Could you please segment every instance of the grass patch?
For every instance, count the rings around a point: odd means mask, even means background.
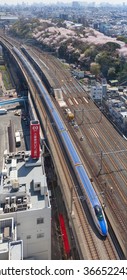
[[[66,63],[63,63],[62,61],[62,66],[65,70],[69,70],[70,69],[70,65]]]
[[[2,71],[6,71],[6,67],[4,65],[0,65],[0,69],[1,73]]]
[[[13,88],[10,77],[9,73],[4,65],[0,65],[0,72],[2,73],[2,77],[4,85],[4,87],[7,89],[5,90],[9,90]]]

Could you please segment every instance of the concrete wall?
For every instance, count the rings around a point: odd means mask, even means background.
[[[16,224],[17,228],[17,239],[23,240],[23,258],[33,257],[36,259],[51,259],[51,208],[46,208],[42,209],[31,209],[27,211],[16,212],[4,214],[3,216],[1,213],[1,219],[6,217],[14,217],[14,223]],[[41,223],[37,224],[37,219],[39,218],[43,218],[43,223]]]

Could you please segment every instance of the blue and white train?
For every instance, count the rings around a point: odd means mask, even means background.
[[[35,72],[30,64],[22,54],[16,47],[13,47],[13,50],[22,62],[24,66],[28,72],[31,76],[31,77],[34,82],[35,83],[40,95],[43,99],[54,121],[63,144],[73,166],[73,169],[75,173],[83,192],[84,192],[86,199],[87,204],[91,213],[93,220],[99,232],[102,236],[107,236],[108,232],[108,228],[105,216],[102,207],[95,191],[89,179],[84,167],[76,150],[70,137],[64,124],[51,99],[50,96],[44,87],[36,72]]]

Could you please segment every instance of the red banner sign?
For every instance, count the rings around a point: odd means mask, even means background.
[[[30,136],[31,152],[31,157],[34,158],[39,158],[40,156],[40,125],[38,121],[31,121],[30,126]]]

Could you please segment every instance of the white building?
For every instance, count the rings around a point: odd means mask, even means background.
[[[49,195],[47,185],[46,176],[44,171],[43,160],[42,156],[37,160],[30,158],[30,152],[23,152],[25,151],[12,154],[4,153],[3,168],[1,173],[0,192],[0,260],[7,260],[30,259],[51,260],[51,209]]]
[[[91,86],[91,98],[96,101],[101,101],[102,99],[102,86],[100,85],[96,85],[98,86]]]
[[[102,83],[103,84],[97,83],[91,86],[91,97],[94,101],[101,102],[102,102],[102,98],[105,98],[107,95],[107,84],[105,78],[104,80],[103,78]]]

